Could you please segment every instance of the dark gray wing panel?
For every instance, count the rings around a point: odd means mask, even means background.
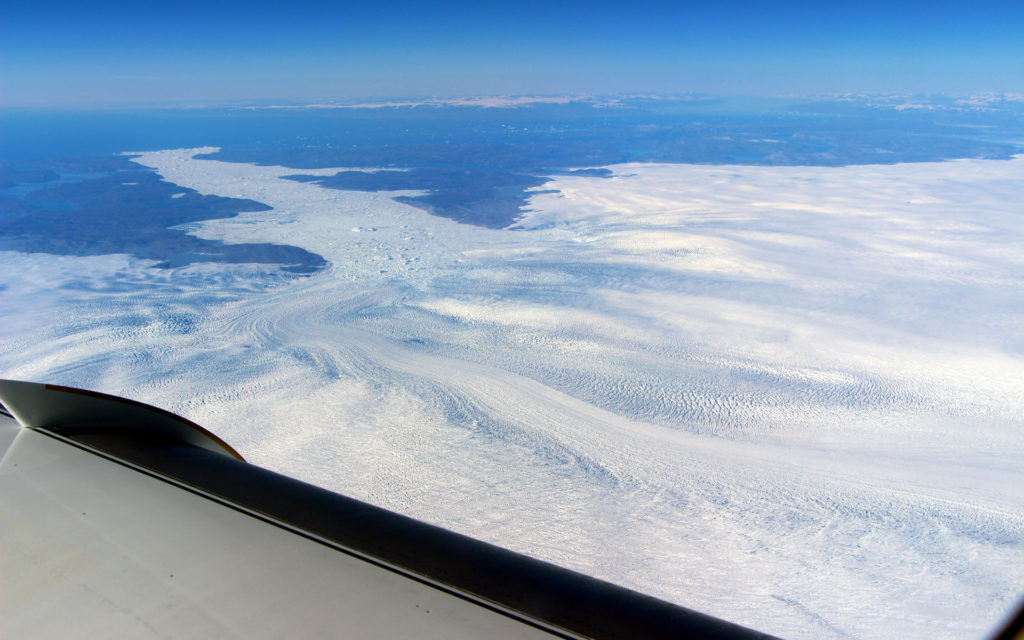
[[[38,623],[51,632],[42,610],[59,604],[84,616],[82,593],[99,594],[94,618],[108,601],[131,613],[122,623],[143,620],[160,631],[196,635],[193,628],[181,628],[182,618],[161,613],[185,607],[194,620],[205,621],[201,635],[273,637],[287,620],[290,636],[419,637],[753,638],[765,635],[442,529],[250,465],[210,448],[169,437],[147,438],[144,430],[72,422],[73,426],[57,425],[20,430],[0,464],[0,512],[5,549],[20,554],[14,565],[35,576],[41,540],[54,540],[41,546],[68,550],[67,560],[48,574],[60,578],[13,610],[14,629],[21,638]],[[124,618],[109,612],[93,620],[100,635],[125,630],[101,625]],[[14,578],[10,584],[27,592],[42,578]],[[129,590],[109,576],[128,576]]]

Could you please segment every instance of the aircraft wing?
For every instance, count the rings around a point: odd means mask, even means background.
[[[491,638],[757,638],[765,635],[378,508],[251,465],[213,434],[175,414],[125,399],[53,385],[0,380],[0,635],[12,638],[112,637],[265,638],[335,637]]]

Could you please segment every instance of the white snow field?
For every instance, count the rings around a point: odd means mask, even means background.
[[[491,230],[455,223],[392,200],[405,192],[346,192],[281,178],[310,171],[196,159],[194,149],[141,153],[136,160],[176,184],[205,194],[254,199],[274,209],[189,226],[190,233],[227,242],[275,242],[299,246],[329,259],[330,268],[305,279],[284,278],[273,266],[206,264],[165,271],[124,255],[78,258],[6,252],[0,258],[0,373],[5,377],[81,386],[136,398],[180,413],[217,432],[253,462],[327,488],[752,627],[789,638],[979,638],[1001,619],[1024,588],[1024,158],[836,168],[662,165],[613,165],[613,178],[561,176],[544,185],[515,229]]]

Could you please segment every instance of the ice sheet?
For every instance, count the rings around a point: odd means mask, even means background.
[[[4,376],[89,387],[165,406],[215,430],[253,462],[392,509],[772,633],[793,638],[979,637],[1024,592],[1024,251],[1024,158],[830,168],[619,164],[610,179],[559,175],[541,188],[515,229],[489,230],[438,218],[392,199],[409,192],[346,192],[281,178],[297,170],[194,159],[202,149],[144,153],[136,160],[175,184],[207,194],[255,199],[274,209],[191,225],[190,233],[227,242],[278,242],[324,255],[331,267],[306,279],[287,278],[268,266],[206,264],[165,271],[126,256],[78,258],[2,253],[0,362]]]

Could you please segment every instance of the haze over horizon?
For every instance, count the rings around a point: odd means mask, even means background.
[[[0,107],[64,106],[133,103],[337,100],[416,96],[609,94],[635,92],[777,95],[848,92],[890,92],[960,94],[982,92],[1019,93],[1024,72],[1024,5],[1015,2],[965,3],[860,3],[850,6],[789,1],[766,6],[744,0],[734,0],[711,7],[661,3],[638,8],[611,2],[575,3],[504,2],[484,7],[460,2],[438,6],[406,1],[384,7],[354,6],[343,9],[317,1],[285,11],[270,3],[182,3],[141,6],[122,2],[60,3],[41,12],[38,5],[19,1],[7,7],[0,29]]]

